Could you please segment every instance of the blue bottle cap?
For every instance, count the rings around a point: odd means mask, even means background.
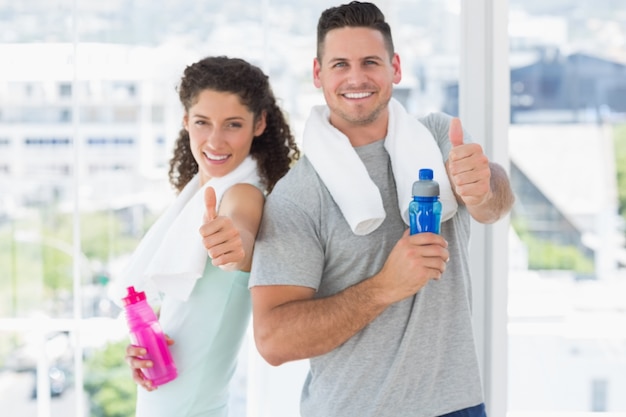
[[[428,168],[424,168],[419,170],[419,180],[432,180],[433,178],[433,170]]]
[[[414,182],[412,188],[412,192],[413,196],[434,197],[439,195],[439,184],[433,180],[433,169],[424,168],[419,170],[419,180]]]

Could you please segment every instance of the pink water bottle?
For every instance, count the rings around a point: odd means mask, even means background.
[[[146,296],[144,292],[136,292],[133,286],[127,288],[127,296],[122,299],[125,307],[125,314],[129,329],[131,342],[135,345],[146,348],[147,354],[141,359],[151,360],[154,367],[142,369],[144,376],[152,382],[153,386],[157,386],[162,385],[176,378],[177,371],[162,329],[154,312],[146,300]]]

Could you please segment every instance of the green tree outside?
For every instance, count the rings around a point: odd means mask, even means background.
[[[132,379],[130,370],[124,359],[128,340],[108,344],[101,350],[93,352],[85,361],[85,374],[84,387],[88,395],[90,402],[91,417],[134,417],[137,386]]]
[[[618,194],[618,208],[620,214],[626,223],[626,124],[615,126],[614,130],[615,134],[614,139],[614,145],[616,160],[615,162],[617,174]]]

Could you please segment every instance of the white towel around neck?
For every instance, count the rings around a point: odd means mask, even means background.
[[[324,105],[313,107],[305,125],[303,141],[303,152],[310,161],[337,204],[353,232],[357,235],[366,235],[377,229],[384,220],[386,215],[380,193],[347,137],[329,123],[329,108]],[[398,203],[404,222],[409,225],[408,206],[412,198],[412,184],[418,179],[419,169],[428,168],[433,170],[434,178],[440,185],[440,200],[442,204],[442,221],[450,219],[456,212],[458,206],[448,179],[441,152],[430,131],[415,118],[408,114],[404,108],[397,100],[392,98],[389,104],[389,120],[387,136],[384,145],[389,154],[397,187]]]
[[[209,185],[215,189],[218,208],[224,192],[237,183],[249,183],[262,189],[256,162],[248,156],[237,168],[225,176],[211,179],[200,188],[199,174],[195,175],[166,210],[148,231],[134,252],[129,263],[123,272],[112,296],[121,298],[125,295],[127,286],[133,285],[140,290],[156,290],[183,301],[187,300],[197,280],[202,276],[208,257],[207,249],[203,246],[199,231],[205,210],[204,191]]]

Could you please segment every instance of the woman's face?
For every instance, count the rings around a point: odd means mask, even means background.
[[[214,177],[221,177],[233,171],[249,154],[253,138],[259,135],[265,130],[265,114],[255,124],[253,113],[246,106],[242,105],[237,94],[205,90],[198,95],[197,100],[188,110],[184,117],[183,123],[190,136],[190,145],[192,153],[199,167],[200,181],[202,185]]]

